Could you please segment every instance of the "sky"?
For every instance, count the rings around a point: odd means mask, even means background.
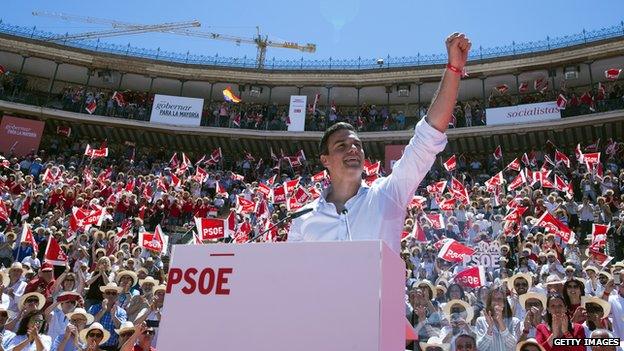
[[[340,0],[215,1],[181,0],[169,1],[109,0],[95,4],[89,1],[11,0],[4,4],[0,17],[3,22],[62,34],[103,30],[111,27],[31,15],[33,10],[109,19],[140,24],[151,24],[192,20],[199,20],[203,26],[195,30],[252,38],[256,35],[256,26],[272,40],[317,44],[317,51],[313,54],[279,48],[269,48],[266,58],[325,60],[331,57],[335,59],[395,57],[445,53],[444,38],[454,31],[465,32],[473,43],[473,49],[480,46],[488,48],[538,40],[579,33],[584,29],[593,30],[622,24],[621,0],[596,1],[592,2],[563,0],[543,1],[532,0],[522,1],[467,1],[451,0],[431,1],[409,0],[400,1]],[[150,33],[101,39],[113,43],[174,52],[237,57],[255,57],[256,49],[254,45],[157,33]]]

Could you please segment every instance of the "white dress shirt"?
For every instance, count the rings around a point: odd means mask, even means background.
[[[406,147],[402,157],[396,162],[390,175],[376,180],[370,187],[363,182],[356,195],[345,203],[346,213],[338,214],[335,205],[326,201],[327,190],[317,199],[304,207],[313,209],[313,211],[293,220],[288,237],[288,241],[349,241],[349,233],[352,240],[371,240],[382,239],[394,252],[400,253],[400,238],[403,228],[407,205],[414,195],[416,189],[431,167],[437,154],[446,148],[447,136],[430,126],[423,117],[415,128],[415,133]]]

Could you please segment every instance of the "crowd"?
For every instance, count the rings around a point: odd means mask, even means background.
[[[557,90],[547,89],[513,95],[508,92],[508,87],[504,90],[493,89],[486,101],[475,98],[457,103],[454,113],[455,119],[452,127],[456,128],[486,125],[486,108],[550,101],[556,101],[560,93],[568,100],[567,108],[561,111],[563,117],[573,116],[624,108],[624,92],[618,83],[599,83],[598,89],[576,88],[566,88],[564,84]],[[118,101],[114,98],[115,90],[80,86],[64,86],[61,91],[50,99],[46,97],[39,99],[38,103],[45,104],[69,111],[145,121],[149,121],[153,95],[143,92],[126,90],[117,92],[123,95],[122,101]],[[364,103],[359,106],[336,106],[332,101],[330,106],[318,106],[314,108],[310,103],[306,116],[305,131],[323,131],[328,127],[338,122],[349,122],[359,131],[371,131],[402,130],[412,128],[420,117],[424,116],[429,105],[425,102],[421,104],[416,111],[409,114],[395,106],[380,106]],[[237,104],[217,101],[205,101],[201,125],[205,126],[268,130],[287,130],[289,121],[287,105],[243,102]],[[9,73],[0,76],[0,98],[15,100],[35,101],[29,96],[46,96],[46,94],[28,88],[28,76]]]
[[[6,350],[155,350],[167,276],[169,253],[172,244],[241,243],[269,228],[257,241],[287,241],[288,223],[270,227],[319,195],[328,178],[315,162],[299,153],[295,156],[279,155],[262,161],[252,154],[228,164],[219,149],[206,155],[173,154],[164,149],[143,152],[131,145],[109,145],[109,157],[83,156],[87,141],[49,138],[38,153],[22,157],[7,156],[1,160],[0,261],[3,265],[0,310],[1,346]],[[471,159],[461,155],[449,172],[440,164],[433,167],[417,192],[406,214],[401,254],[406,264],[406,317],[418,339],[406,346],[411,350],[567,350],[552,344],[555,337],[624,336],[624,287],[620,273],[624,267],[624,144],[611,141],[576,150],[559,150],[551,143],[528,155],[505,155],[504,160],[519,157],[508,165],[495,158]],[[211,240],[196,237],[195,218],[234,218],[231,236]],[[157,249],[139,240],[139,234],[158,231],[168,238],[169,250]],[[443,255],[450,245],[473,249],[468,260],[455,261]],[[383,173],[374,161],[367,163],[364,180],[371,183]],[[480,273],[465,279],[477,262]],[[556,151],[567,155],[568,163]]]

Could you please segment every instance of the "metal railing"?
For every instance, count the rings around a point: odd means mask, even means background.
[[[331,58],[325,60],[287,59],[279,59],[273,58],[266,61],[264,69],[271,70],[360,70],[383,69],[405,67],[414,67],[447,63],[447,53],[423,55],[419,53],[415,56],[394,57],[389,55],[383,58],[383,63],[379,63],[377,58],[335,59]],[[102,42],[98,40],[67,40],[60,43],[71,47],[93,51],[149,59],[178,63],[203,65],[207,66],[256,69],[257,63],[255,57],[232,57],[199,55],[188,52],[180,53],[136,47]],[[624,37],[624,20],[619,25],[588,31],[584,30],[580,33],[552,38],[548,37],[544,40],[538,41],[519,43],[514,42],[510,45],[487,48],[480,47],[472,49],[469,55],[469,61],[509,57],[526,54],[544,52],[557,49],[590,43],[613,38]],[[58,38],[58,33],[46,32],[33,27],[27,27],[8,24],[0,20],[0,33],[43,41],[49,41],[54,38]]]

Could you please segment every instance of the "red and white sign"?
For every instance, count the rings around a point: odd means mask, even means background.
[[[472,248],[467,246],[460,243],[452,239],[444,243],[439,252],[438,257],[446,261],[451,262],[462,262],[469,259],[476,251]]]
[[[542,227],[546,228],[549,232],[561,237],[564,242],[569,243],[574,240],[574,233],[565,224],[560,221],[547,211],[538,219],[534,226]]]
[[[399,160],[402,156],[406,145],[385,145],[385,158],[384,162],[385,168],[385,174],[388,175],[391,173],[394,163]]]
[[[546,102],[530,104],[525,104],[505,107],[493,108],[487,108],[486,113],[487,119],[486,124],[490,125],[511,124],[530,123],[554,120],[557,120],[561,118],[561,112],[555,101],[550,102]]]
[[[464,287],[471,288],[478,288],[485,285],[486,283],[484,268],[481,266],[474,266],[463,270],[454,277],[454,281],[458,284]]]
[[[45,255],[44,257],[46,262],[53,264],[53,265],[64,266],[68,263],[68,258],[67,256],[53,236],[50,236],[48,240],[48,244],[46,248]]]
[[[29,224],[25,222],[23,226],[20,242],[25,242],[29,243],[32,247],[34,252],[38,252],[39,250],[38,245],[34,237],[33,233]]]
[[[213,240],[222,238],[226,237],[225,220],[221,219],[211,218],[200,218],[196,217],[195,219],[197,230],[202,241],[209,240]]]
[[[5,115],[0,124],[0,151],[6,155],[24,156],[38,151],[45,124],[44,122],[14,117]]]
[[[456,163],[457,165],[456,155],[452,155],[448,160],[443,163],[444,168],[449,172],[451,172],[456,169]]]
[[[139,232],[139,245],[145,249],[159,253],[166,253],[167,249],[167,245],[168,241],[166,236],[163,235],[160,225],[157,225],[153,233],[145,232]]]

